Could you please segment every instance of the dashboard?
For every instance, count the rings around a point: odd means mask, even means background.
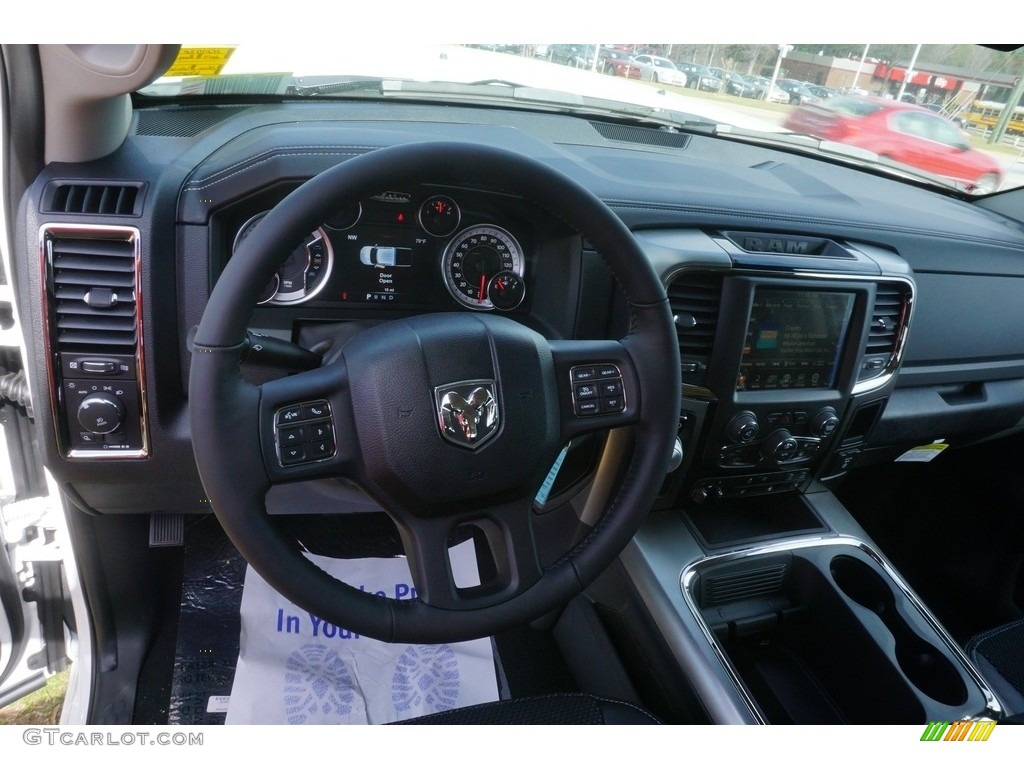
[[[25,260],[42,262],[43,271],[21,275],[30,295],[40,296],[38,337],[45,347],[37,377],[52,427],[46,457],[85,507],[99,511],[157,511],[205,512],[186,427],[189,338],[222,271],[277,203],[316,172],[377,147],[427,138],[495,143],[548,162],[600,196],[633,232],[665,284],[676,319],[681,356],[680,466],[665,480],[660,505],[697,504],[798,491],[937,436],[976,436],[1016,429],[1024,410],[1024,346],[996,329],[1024,322],[1019,302],[1009,301],[1024,277],[1024,232],[1018,223],[955,198],[819,160],[713,137],[685,136],[567,116],[419,106],[297,103],[187,110],[172,105],[140,108],[124,147],[102,161],[47,169],[29,191],[21,238]],[[567,224],[527,199],[488,186],[485,168],[454,186],[426,180],[337,204],[337,213],[310,229],[263,289],[249,329],[331,355],[349,336],[372,325],[412,314],[454,311],[506,314],[551,339],[618,338],[629,330],[623,299],[600,255]],[[95,188],[131,193],[132,206],[111,212],[74,206]],[[183,119],[199,126],[170,136],[153,124]],[[252,364],[245,375],[264,380],[282,374]],[[108,266],[120,275],[109,285],[95,278]],[[147,460],[159,457],[167,472],[153,473]]]

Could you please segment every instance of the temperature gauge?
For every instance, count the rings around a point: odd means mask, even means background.
[[[505,270],[495,274],[488,284],[487,297],[495,308],[502,311],[511,311],[521,304],[525,296],[525,283],[522,277],[514,272]]]

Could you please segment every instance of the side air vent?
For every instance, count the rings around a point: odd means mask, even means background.
[[[680,348],[683,384],[701,387],[706,385],[708,368],[717,327],[719,306],[721,297],[723,273],[705,272],[682,272],[670,282],[667,289],[671,308],[676,320],[676,327]]]
[[[140,294],[141,247],[139,230],[132,227],[50,224],[42,227],[41,240],[48,372],[58,445],[68,459],[141,459],[149,457]]]
[[[144,185],[140,182],[134,183],[96,184],[85,182],[51,182],[44,191],[42,201],[42,210],[49,213],[121,216],[137,216],[141,214],[142,193]]]
[[[862,381],[880,375],[889,368],[897,351],[898,344],[903,335],[909,309],[910,293],[909,287],[901,283],[878,283],[876,290],[865,353],[858,379]]]
[[[91,352],[102,354],[135,354],[136,337],[135,245],[132,241],[55,238],[50,241],[50,254],[58,351]]]
[[[703,608],[775,594],[780,591],[785,582],[788,566],[786,562],[777,562],[768,565],[742,570],[729,570],[725,572],[706,575],[701,580],[700,604]]]
[[[687,147],[690,139],[689,134],[649,127],[621,125],[616,123],[611,123],[592,121],[591,125],[605,138],[613,141],[683,149]]]

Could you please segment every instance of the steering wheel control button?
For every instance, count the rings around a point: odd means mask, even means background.
[[[284,466],[288,466],[301,463],[307,460],[305,445],[295,445],[282,448],[281,453],[281,462]]]
[[[279,442],[283,445],[290,445],[304,442],[306,438],[306,432],[304,426],[295,426],[283,429],[278,433]]]
[[[306,403],[302,404],[301,409],[302,416],[304,420],[324,418],[330,416],[329,404],[325,401],[315,401],[317,402]]]
[[[275,423],[280,426],[296,423],[303,419],[300,406],[291,406],[293,407],[283,408],[277,412]]]
[[[279,409],[275,416],[275,443],[281,466],[291,466],[325,460],[334,456],[336,452],[330,406],[324,399],[287,406]]]
[[[583,417],[601,414],[617,413],[625,410],[624,388],[620,370],[613,364],[603,364],[594,366],[576,366],[571,369],[570,376],[573,387],[574,414],[578,417]]]

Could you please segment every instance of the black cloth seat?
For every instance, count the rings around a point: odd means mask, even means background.
[[[477,705],[438,713],[401,722],[398,725],[643,725],[654,725],[661,724],[659,720],[642,708],[632,704],[580,693],[559,693],[547,695],[506,700]]]
[[[1006,714],[1011,715],[1024,713],[1024,618],[978,634],[968,642],[965,648],[966,653],[992,687],[995,694],[1006,710]]]

